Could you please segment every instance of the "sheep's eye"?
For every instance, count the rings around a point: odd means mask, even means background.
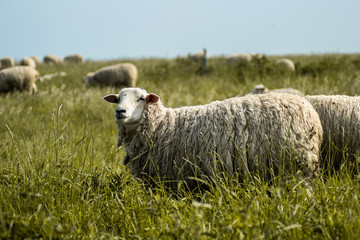
[[[144,101],[146,99],[143,97],[141,97],[137,100],[140,101]]]

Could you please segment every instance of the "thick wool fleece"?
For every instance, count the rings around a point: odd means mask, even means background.
[[[33,67],[25,66],[15,66],[17,67],[13,67],[5,69],[0,71],[0,92],[7,92],[17,90],[27,90],[31,92],[35,92],[37,90],[35,82],[36,78],[39,74],[38,73]]]
[[[360,97],[356,96],[355,97],[340,95],[334,95],[330,96],[322,95],[318,95],[314,96],[306,96],[305,99],[309,101],[318,113],[321,121],[324,132],[323,150],[323,156],[330,154],[330,150],[329,146],[331,142],[336,146],[337,152],[335,158],[334,166],[338,167],[340,166],[344,148],[348,149],[347,153],[351,156],[355,154],[360,154]]]
[[[160,100],[155,103],[149,103],[144,111],[142,120],[135,134],[128,134],[118,121],[117,125],[119,137],[118,145],[124,144],[131,171],[135,176],[146,180],[159,179],[174,182],[167,185],[174,186],[177,180],[184,179],[191,185],[189,178],[194,177],[212,177],[220,173],[231,174],[238,173],[241,181],[250,174],[264,174],[269,169],[273,169],[276,174],[283,166],[301,170],[305,176],[313,176],[317,174],[320,149],[322,138],[322,128],[318,115],[312,106],[303,98],[287,94],[266,94],[264,95],[251,95],[213,102],[208,105],[184,107],[173,109],[164,107]]]
[[[134,87],[136,83],[137,75],[137,69],[135,65],[128,63],[123,63],[125,64],[120,64],[109,66],[99,69],[96,73],[92,73],[88,74],[85,78],[85,82],[90,85],[110,86],[114,86],[122,88],[125,87]]]

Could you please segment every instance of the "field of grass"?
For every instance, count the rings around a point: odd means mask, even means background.
[[[148,188],[140,181],[134,179],[122,162],[125,154],[122,148],[116,149],[117,134],[114,122],[114,105],[103,102],[102,97],[111,93],[116,93],[121,89],[89,87],[83,85],[82,78],[88,73],[104,66],[120,62],[132,62],[137,66],[139,73],[137,85],[160,96],[165,106],[172,107],[202,104],[248,93],[256,84],[262,83],[271,89],[285,87],[297,88],[307,94],[337,94],[360,95],[360,54],[342,55],[322,55],[290,56],[298,67],[295,73],[282,72],[273,67],[274,55],[249,65],[228,65],[222,57],[210,59],[209,70],[204,70],[199,64],[183,59],[153,59],[98,61],[87,61],[81,64],[68,64],[52,66],[41,65],[37,68],[41,75],[63,71],[67,73],[66,77],[59,76],[51,80],[37,83],[38,91],[34,96],[24,92],[16,92],[0,95],[0,239],[360,239],[360,178],[344,165],[340,171],[330,175],[325,174],[314,181],[314,196],[310,199],[296,177],[288,179],[279,179],[271,185],[260,179],[242,185],[231,183],[219,183],[209,191],[175,194],[165,190],[161,185],[156,188]]]

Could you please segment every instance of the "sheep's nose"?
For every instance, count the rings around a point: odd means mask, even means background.
[[[124,109],[116,109],[115,113],[115,117],[119,119],[122,118],[126,117],[125,116],[126,110]]]

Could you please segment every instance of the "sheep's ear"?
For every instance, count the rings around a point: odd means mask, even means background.
[[[153,93],[149,93],[146,97],[146,102],[149,103],[149,102],[154,103],[159,102],[157,101],[161,98],[159,96]]]
[[[118,104],[119,102],[118,95],[114,94],[109,94],[111,95],[107,95],[103,97],[103,101],[104,100],[108,102]]]

